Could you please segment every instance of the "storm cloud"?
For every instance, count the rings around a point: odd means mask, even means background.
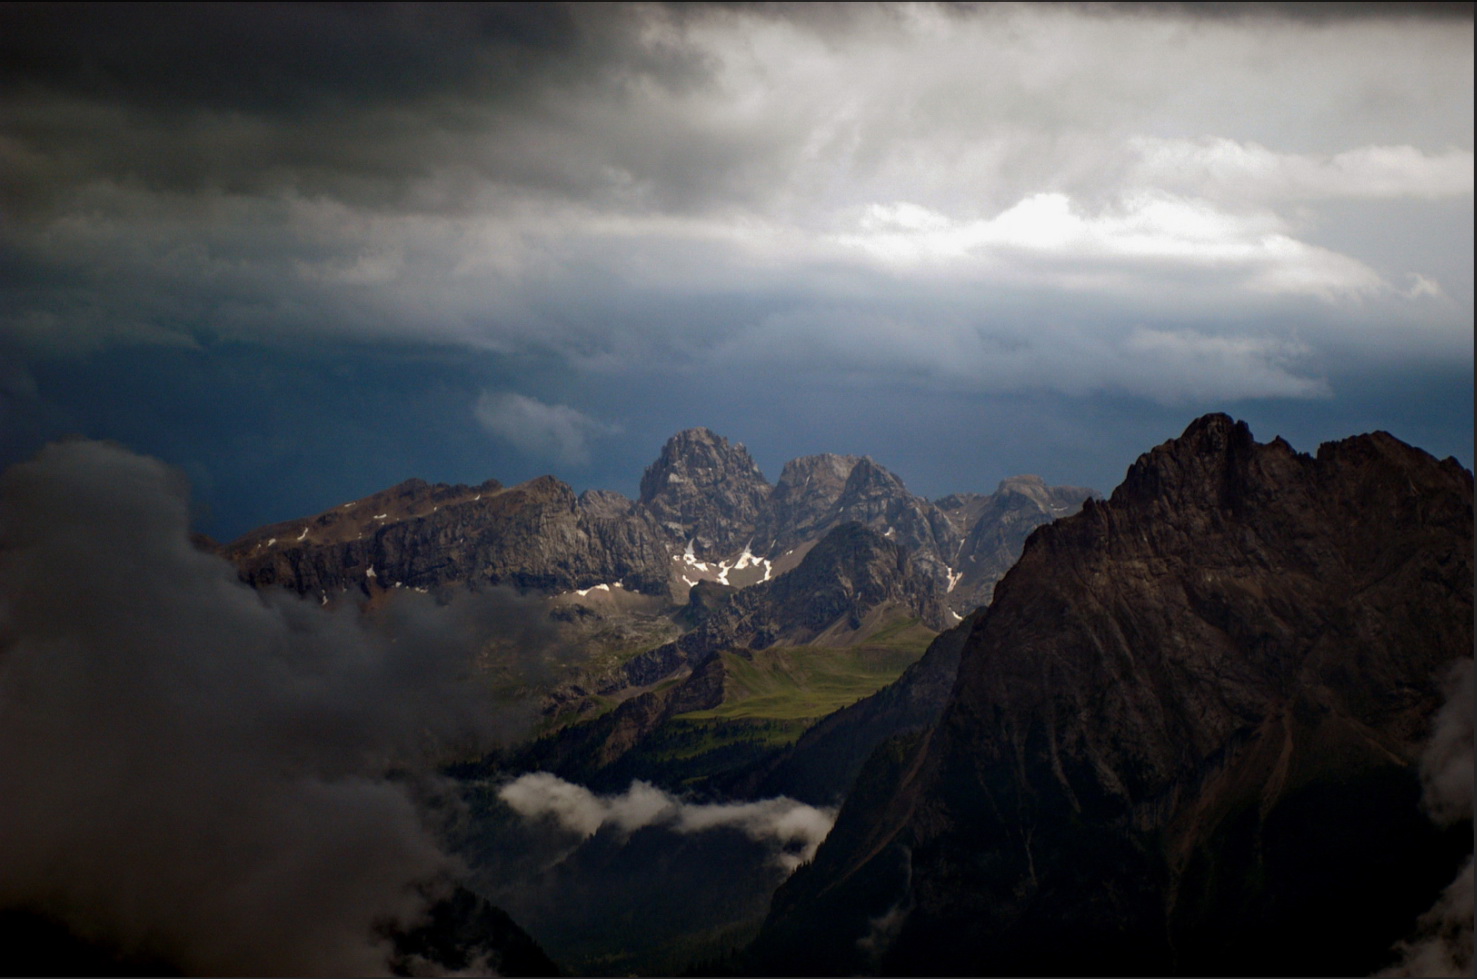
[[[387,969],[386,926],[412,927],[457,871],[424,802],[455,803],[425,772],[449,750],[474,746],[489,735],[486,704],[466,680],[470,646],[420,595],[392,604],[371,629],[355,608],[330,612],[288,596],[259,594],[239,582],[232,565],[191,545],[186,481],[175,470],[111,444],[76,441],[56,445],[0,476],[0,796],[0,906],[44,913],[87,941],[200,974],[376,974]]]
[[[775,462],[810,451],[907,452],[892,463],[926,492],[947,492],[938,451],[982,428],[1002,467],[1013,454],[1000,414],[1041,417],[1042,445],[1017,463],[1064,481],[1111,486],[1135,453],[1203,410],[1232,410],[1306,442],[1394,424],[1391,407],[1440,386],[1424,425],[1395,431],[1443,455],[1470,444],[1468,389],[1450,378],[1472,364],[1472,23],[1469,10],[1256,5],[1233,13],[1190,5],[612,6],[307,5],[284,7],[8,7],[0,37],[0,237],[12,273],[0,285],[0,352],[33,381],[6,408],[42,434],[113,432],[87,406],[109,395],[60,393],[45,374],[141,343],[226,359],[243,344],[292,362],[306,346],[443,352],[469,365],[451,427],[490,434],[509,468],[540,461],[607,480],[675,429],[705,423],[753,445],[776,433]],[[1133,447],[1049,437],[1096,412]]]

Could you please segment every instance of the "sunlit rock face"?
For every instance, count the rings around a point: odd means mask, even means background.
[[[243,579],[257,586],[282,584],[302,594],[329,600],[347,591],[370,593],[398,587],[430,590],[451,584],[500,585],[555,592],[619,582],[627,590],[666,593],[669,557],[667,540],[645,513],[620,506],[617,493],[577,499],[570,487],[553,477],[541,477],[509,488],[492,480],[475,487],[427,483],[417,479],[311,517],[261,528],[228,545],[223,553],[241,569]]]
[[[590,489],[576,496],[568,485],[549,475],[510,487],[491,479],[477,486],[432,484],[416,478],[316,515],[260,527],[218,550],[240,568],[243,579],[258,587],[281,586],[328,603],[345,594],[371,596],[395,588],[430,590],[503,585],[547,595],[613,588],[683,601],[699,581],[744,588],[794,569],[820,540],[842,524],[856,522],[905,549],[952,614],[942,624],[953,624],[988,600],[1033,528],[1076,511],[1091,489],[1048,486],[1035,475],[1007,478],[994,494],[956,494],[935,503],[910,493],[900,478],[868,457],[822,454],[790,460],[775,487],[770,486],[745,448],[701,427],[674,434],[645,472],[637,501],[608,490]]]
[[[699,556],[726,554],[742,547],[752,535],[771,488],[746,449],[701,427],[680,432],[666,442],[658,458],[645,472],[640,483],[640,502],[673,537],[694,539]]]
[[[817,859],[783,886],[753,953],[755,968],[798,972],[872,970],[902,974],[1257,974],[1367,974],[1388,964],[1391,950],[1454,877],[1471,847],[1471,818],[1443,830],[1422,811],[1419,762],[1452,665],[1473,656],[1472,476],[1453,460],[1439,461],[1381,432],[1325,445],[1312,457],[1281,443],[1256,444],[1245,424],[1214,414],[1139,459],[1110,499],[1034,533],[965,644],[952,697],[932,733],[887,745],[868,762]]]
[[[952,560],[952,570],[956,576],[950,583],[954,607],[988,605],[992,599],[995,586],[1019,557],[1026,539],[1038,526],[1076,513],[1086,500],[1098,495],[1086,487],[1048,486],[1039,476],[1023,475],[1002,480],[995,493],[978,498],[974,506],[962,505],[957,508],[961,515],[968,514],[967,528]],[[941,508],[952,499],[938,501]]]

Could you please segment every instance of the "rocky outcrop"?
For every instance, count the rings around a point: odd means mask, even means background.
[[[539,945],[504,911],[464,886],[455,885],[448,895],[432,903],[425,920],[413,929],[390,933],[394,951],[389,961],[390,974],[400,976],[460,974],[475,970],[498,976],[559,976],[560,970]]]
[[[599,774],[638,746],[648,736],[677,714],[716,707],[723,701],[725,676],[720,660],[713,655],[677,682],[671,682],[628,698],[606,713],[588,722],[564,729],[535,741],[514,754],[506,766],[512,770],[547,771],[588,784],[604,785]],[[658,678],[686,669],[685,661],[675,656],[656,673]]]
[[[694,541],[697,556],[728,554],[742,547],[752,537],[771,488],[743,444],[732,444],[703,427],[680,432],[665,443],[658,459],[645,471],[640,484],[640,503],[674,539]]]
[[[620,519],[631,514],[635,503],[618,492],[606,490],[590,489],[581,493],[577,500],[578,507],[583,512],[595,517],[609,519]]]
[[[365,593],[399,587],[431,590],[452,584],[507,585],[550,593],[620,581],[627,590],[663,595],[667,588],[669,553],[662,534],[644,514],[619,511],[606,496],[580,507],[570,487],[552,477],[542,477],[508,489],[492,480],[478,487],[431,485],[417,479],[305,520],[274,525],[251,533],[226,547],[223,554],[238,565],[242,578],[257,587],[283,585],[301,594],[327,599],[353,589]]]
[[[1322,446],[1315,459],[1278,441],[1258,445],[1245,424],[1214,414],[1138,460],[1111,499],[1035,532],[965,645],[953,694],[931,734],[885,745],[869,760],[825,845],[780,889],[750,967],[804,973],[867,970],[912,974],[1366,974],[1385,965],[1388,950],[1450,880],[1471,848],[1471,823],[1442,832],[1420,812],[1417,758],[1440,700],[1443,674],[1473,651],[1472,476],[1452,459],[1441,462],[1380,432]]]

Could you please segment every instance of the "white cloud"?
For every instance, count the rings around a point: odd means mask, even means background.
[[[603,797],[545,771],[526,774],[498,789],[499,798],[525,819],[551,818],[570,831],[589,838],[607,824],[627,833],[649,826],[663,826],[677,833],[697,833],[723,827],[737,829],[756,841],[773,843],[777,846],[776,861],[789,870],[811,858],[834,824],[835,811],[813,807],[785,797],[726,804],[688,804],[644,781],[633,781],[626,793]]]
[[[474,418],[489,433],[525,452],[571,465],[579,465],[589,462],[589,440],[599,435],[616,431],[616,426],[592,418],[566,405],[545,403],[517,393],[484,391],[479,397],[473,410]]]
[[[1095,213],[1086,213],[1064,193],[1034,194],[992,218],[960,222],[912,203],[872,204],[862,215],[856,232],[835,236],[838,242],[865,252],[888,266],[907,269],[923,265],[951,264],[957,269],[1033,280],[1040,285],[1074,289],[1088,280],[1095,287],[1143,288],[1142,279],[1174,267],[1215,271],[1231,283],[1256,292],[1311,295],[1331,302],[1389,289],[1376,272],[1352,258],[1296,240],[1287,233],[1287,223],[1270,212],[1233,213],[1200,199],[1185,199],[1158,193],[1135,193]],[[1085,280],[1082,271],[1095,266],[1100,274]]]

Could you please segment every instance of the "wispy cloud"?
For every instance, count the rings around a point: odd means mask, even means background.
[[[684,835],[722,828],[736,829],[759,842],[770,842],[776,846],[775,861],[788,870],[812,858],[834,823],[836,811],[817,808],[784,797],[725,804],[698,804],[683,802],[674,796],[643,781],[634,781],[624,794],[602,796],[544,771],[526,774],[498,789],[499,798],[525,819],[550,818],[569,831],[589,838],[607,824],[627,834],[648,826],[659,826]]]
[[[570,465],[582,465],[590,460],[589,441],[599,435],[620,431],[617,425],[597,420],[571,407],[560,404],[546,404],[534,398],[510,392],[483,391],[473,409],[474,418],[487,432],[526,453]]]

